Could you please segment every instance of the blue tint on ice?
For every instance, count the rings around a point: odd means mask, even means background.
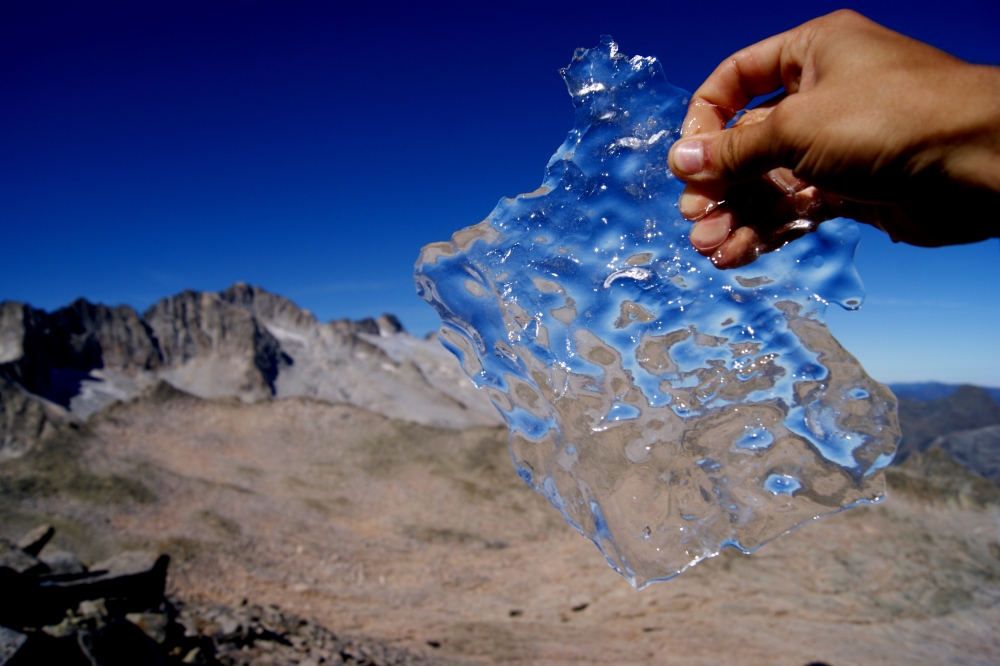
[[[736,441],[736,446],[745,449],[756,450],[769,447],[774,441],[774,436],[764,428],[760,427],[752,427]]]
[[[478,387],[486,389],[511,428],[511,450],[520,476],[552,501],[570,523],[596,543],[613,567],[637,586],[671,577],[729,544],[747,551],[819,515],[883,497],[884,479],[878,472],[892,458],[899,432],[892,393],[871,379],[829,333],[822,321],[828,302],[855,310],[864,296],[852,259],[859,235],[855,223],[838,219],[739,270],[720,271],[692,248],[687,238],[691,225],[676,212],[682,185],[667,168],[667,152],[678,135],[690,95],[666,82],[656,58],[624,57],[608,37],[595,49],[579,49],[562,74],[576,110],[575,126],[547,164],[542,186],[534,192],[502,200],[484,222],[424,248],[415,268],[416,291],[442,316],[440,336]],[[797,486],[777,500],[772,479],[794,479]]]
[[[612,421],[617,421],[637,418],[642,413],[636,406],[615,402],[612,406],[607,415],[605,420]]]
[[[792,495],[802,488],[802,484],[793,477],[786,475],[770,474],[764,482],[764,487],[769,491],[775,495],[783,494]]]

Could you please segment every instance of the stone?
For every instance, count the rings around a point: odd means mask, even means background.
[[[50,525],[44,524],[30,531],[19,540],[16,545],[30,555],[37,557],[55,533],[55,528]]]
[[[166,630],[169,623],[168,617],[162,613],[155,613],[146,612],[142,613],[129,613],[125,615],[125,619],[139,627],[144,633],[157,643],[162,644],[166,639]]]
[[[157,644],[134,624],[122,618],[115,618],[99,629],[92,631],[82,631],[78,634],[81,647],[95,666],[163,666],[167,663]]]
[[[51,625],[44,625],[41,629],[45,634],[54,638],[61,638],[72,635],[75,635],[78,629],[78,624],[73,618],[67,617],[57,624]]]
[[[122,553],[96,564],[84,574],[40,580],[35,591],[26,590],[22,593],[26,601],[20,618],[27,626],[36,626],[58,623],[67,609],[90,613],[93,600],[106,599],[115,599],[117,612],[139,612],[158,607],[163,598],[169,556],[138,551]]]
[[[24,645],[28,639],[27,635],[6,627],[0,626],[0,666],[5,666],[18,652]]]
[[[108,611],[106,606],[105,599],[101,598],[89,599],[81,601],[78,606],[76,611],[76,615],[83,620],[92,620],[101,621],[108,616]]]
[[[65,551],[53,551],[47,552],[40,556],[40,560],[49,567],[49,576],[60,575],[74,575],[86,573],[87,567],[73,554]]]
[[[26,552],[9,541],[5,539],[0,538],[0,567],[5,567],[19,574],[29,576],[36,575],[48,571],[48,567],[34,556]]]

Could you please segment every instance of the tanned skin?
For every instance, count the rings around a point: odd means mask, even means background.
[[[693,246],[720,268],[739,267],[807,232],[826,219],[844,216],[878,227],[896,241],[930,247],[974,242],[1000,236],[1000,68],[973,65],[885,28],[856,13],[842,9],[744,49],[724,60],[694,94],[681,133],[668,158],[673,173],[687,184],[679,202],[680,214],[695,223],[689,236]],[[754,98],[784,90],[783,94],[744,115],[727,130],[727,124]]]

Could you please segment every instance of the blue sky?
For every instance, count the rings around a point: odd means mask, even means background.
[[[323,319],[396,313],[415,334],[436,328],[434,312],[413,295],[411,270],[418,248],[484,218],[501,197],[536,189],[549,156],[572,126],[572,107],[556,70],[567,64],[575,47],[596,45],[602,33],[614,35],[624,53],[660,56],[669,81],[691,90],[731,51],[841,6],[827,3],[714,6],[709,14],[702,3],[509,3],[419,4],[405,10],[389,4],[344,9],[340,3],[266,2],[190,2],[64,3],[0,0],[0,233],[5,247],[0,296],[52,310],[77,298],[142,308],[181,289],[219,290],[240,279],[290,297]],[[876,378],[886,382],[931,380],[1000,385],[1000,242],[934,251],[898,246],[865,229],[857,261],[870,296],[860,313],[830,312],[831,329]],[[1000,64],[1000,4],[958,1],[946,3],[859,3],[850,6],[889,26],[973,62]]]

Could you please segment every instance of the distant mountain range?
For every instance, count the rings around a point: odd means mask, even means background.
[[[956,384],[948,384],[937,382],[921,382],[917,383],[899,383],[887,384],[897,397],[902,400],[929,401],[936,400],[950,396],[957,392],[962,385]],[[1000,403],[1000,388],[981,387],[995,400]]]
[[[470,383],[455,358],[437,341],[411,337],[392,314],[360,321],[340,320],[323,323],[288,299],[239,282],[221,293],[186,291],[159,301],[141,315],[129,307],[96,305],[82,299],[50,313],[16,302],[0,302],[0,461],[19,456],[61,422],[83,420],[107,404],[135,397],[163,382],[201,398],[234,398],[244,402],[295,396],[358,406],[394,419],[453,429],[502,423],[488,396]],[[900,399],[899,416],[903,435],[896,462],[939,446],[965,466],[1000,483],[1000,390],[929,382],[889,385]]]
[[[232,397],[248,403],[271,397],[299,396],[356,405],[392,418],[451,429],[502,423],[489,398],[470,383],[454,357],[437,341],[411,337],[392,314],[359,321],[340,320],[323,323],[285,298],[240,282],[220,293],[186,291],[159,301],[141,315],[128,306],[95,305],[83,299],[50,313],[16,302],[0,302],[0,424],[0,460],[16,455],[44,432],[47,421],[85,418],[107,404],[138,395],[161,380],[196,396],[207,398]]]

